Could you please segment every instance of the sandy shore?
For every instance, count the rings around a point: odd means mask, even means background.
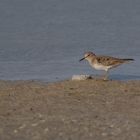
[[[91,80],[87,80],[85,81],[65,81],[56,83],[46,84],[37,82],[27,81],[7,82],[9,81],[0,81],[0,140],[136,140],[140,139],[140,81],[127,81],[129,82],[113,81]]]

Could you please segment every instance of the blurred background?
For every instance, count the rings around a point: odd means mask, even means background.
[[[95,75],[102,74],[102,72],[94,70],[90,67],[86,61],[79,63],[79,59],[81,59],[86,51],[92,51],[97,54],[102,55],[107,55],[125,58],[134,58],[135,62],[121,66],[113,70],[110,75],[111,79],[130,80],[140,79],[140,1],[136,0],[119,0],[115,1],[109,0],[36,0],[1,0],[0,3],[0,80],[39,80],[49,82],[57,81],[67,79],[76,74],[91,74]]]

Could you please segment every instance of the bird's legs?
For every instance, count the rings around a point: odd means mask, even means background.
[[[105,75],[104,80],[108,80],[109,73],[108,69],[106,72],[105,70]]]

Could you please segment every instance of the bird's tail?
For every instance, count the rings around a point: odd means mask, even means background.
[[[130,58],[126,59],[122,59],[122,60],[127,61],[134,61],[134,59],[128,59]]]
[[[123,63],[129,63],[130,61],[134,61],[134,59],[131,59],[127,58],[129,59],[125,58],[127,59],[122,59]]]

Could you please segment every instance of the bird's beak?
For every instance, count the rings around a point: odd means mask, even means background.
[[[78,61],[80,62],[85,59],[85,57],[81,59]]]
[[[87,55],[87,56],[79,60],[80,61],[84,60],[85,59],[89,56],[91,55]]]

